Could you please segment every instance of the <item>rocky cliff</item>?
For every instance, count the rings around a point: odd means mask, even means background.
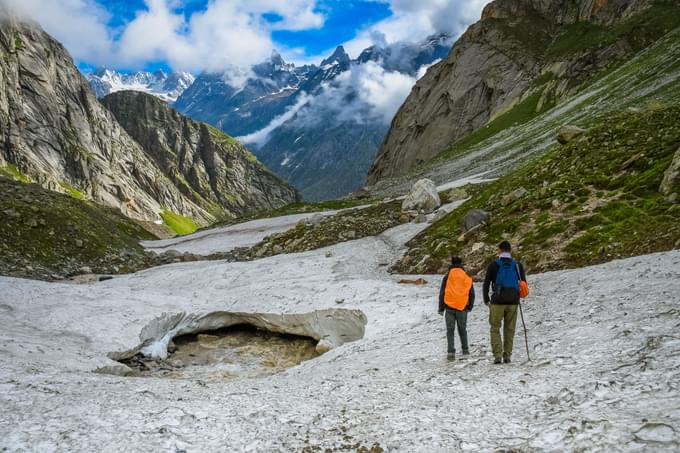
[[[80,74],[66,50],[35,23],[14,17],[0,7],[0,169],[10,169],[24,180],[36,182],[46,188],[120,209],[127,216],[142,220],[159,220],[161,213],[172,213],[191,218],[200,225],[210,222],[216,214],[224,211],[228,213],[279,205],[295,199],[295,191],[273,177],[255,162],[248,161],[243,152],[226,150],[239,147],[235,144],[220,148],[216,143],[205,139],[209,134],[206,128],[194,127],[208,145],[204,148],[206,165],[236,165],[233,176],[247,179],[220,185],[214,180],[203,177],[194,165],[195,155],[186,150],[181,156],[193,159],[178,165],[178,172],[173,172],[171,166],[162,166],[157,149],[146,150],[123,129],[111,113],[97,100],[86,79]],[[183,170],[191,171],[184,178],[206,185],[215,194],[226,187],[237,191],[209,197],[202,190],[195,194],[197,186],[179,179]],[[175,122],[168,126],[157,122],[154,126],[171,130],[182,122]],[[222,155],[226,161],[209,161],[216,155]],[[209,153],[210,145],[219,150]],[[275,185],[274,189],[266,188],[268,183]],[[178,131],[177,137],[185,137]],[[206,199],[215,201],[207,204]]]
[[[207,124],[197,122],[180,114],[161,100],[151,95],[133,91],[122,91],[105,96],[101,101],[113,114],[126,131],[139,143],[162,171],[179,189],[182,194],[196,204],[217,216],[242,214],[254,210],[273,209],[296,200],[296,191],[268,170],[239,142]]]
[[[533,114],[546,110],[575,92],[580,83],[604,68],[613,61],[619,60],[657,39],[663,32],[667,15],[679,14],[677,3],[645,0],[495,0],[484,9],[481,20],[469,28],[456,43],[446,59],[431,68],[418,82],[394,119],[369,173],[368,184],[404,173],[418,164],[428,161],[454,143],[489,123],[493,119],[519,106]]]
[[[126,216],[147,220],[159,220],[158,213],[165,209],[206,222],[211,216],[183,195],[162,173],[142,149],[118,124],[112,115],[97,100],[84,77],[79,73],[67,51],[34,23],[18,20],[6,14],[0,17],[0,141],[0,166],[12,165],[28,179],[35,181],[46,188],[87,198],[99,203],[119,208]]]

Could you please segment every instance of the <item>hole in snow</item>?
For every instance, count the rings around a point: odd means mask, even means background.
[[[133,375],[185,379],[198,379],[208,381],[249,377],[265,376],[279,372],[320,355],[316,348],[318,342],[309,337],[276,333],[258,329],[250,325],[243,324],[217,330],[179,336],[174,338],[168,347],[169,353],[166,359],[146,357],[140,353],[121,362],[133,370]]]
[[[182,313],[166,313],[152,320],[142,329],[138,346],[126,351],[109,353],[109,357],[119,364],[100,368],[95,371],[108,374],[178,378],[218,379],[260,376],[274,373],[318,356],[337,346],[363,338],[367,320],[362,311],[346,309],[325,309],[302,314],[283,314],[228,312],[214,312],[202,315]]]

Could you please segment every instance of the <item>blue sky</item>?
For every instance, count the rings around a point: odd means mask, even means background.
[[[358,1],[326,0],[315,3],[314,11],[324,16],[323,26],[299,30],[277,29],[270,31],[274,46],[278,49],[295,49],[299,59],[321,58],[329,50],[356,37],[359,32],[392,15],[389,4],[377,1]],[[118,36],[127,24],[135,19],[138,12],[148,10],[144,0],[99,0],[98,3],[109,15],[106,25],[112,36]],[[205,11],[208,5],[208,0],[190,0],[177,3],[173,11],[184,16],[188,21],[194,13]],[[110,65],[120,70],[127,71],[142,69],[152,71],[160,68],[167,71],[172,70],[171,64],[163,60],[149,60],[141,65]],[[263,13],[260,18],[274,26],[283,20],[277,13]],[[98,66],[97,62],[82,60],[77,63],[82,70],[92,70]]]
[[[273,32],[273,38],[276,42],[288,47],[296,47],[303,48],[308,56],[315,56],[342,43],[349,41],[355,37],[359,31],[365,29],[369,26],[389,17],[392,15],[388,5],[384,3],[361,1],[329,1],[319,6],[318,10],[326,17],[325,22],[322,28],[297,31],[290,31],[282,30]]]
[[[285,47],[303,48],[307,56],[314,56],[339,44],[350,40],[356,36],[359,31],[392,15],[389,4],[375,1],[325,0],[316,4],[315,10],[324,16],[325,21],[322,27],[296,31],[282,30],[275,30],[272,34],[275,43]],[[112,15],[107,24],[113,32],[134,18],[138,11],[146,9],[145,0],[101,0],[97,2]],[[188,19],[193,13],[206,9],[208,0],[190,0],[182,2],[174,11],[183,13]],[[265,13],[262,18],[274,24],[282,18],[277,14]]]
[[[408,41],[415,42],[441,31],[457,35],[478,18],[486,0],[1,0],[37,21],[52,35],[64,44],[81,68],[106,67],[123,70],[155,69],[180,70],[196,73],[203,71],[223,71],[238,74],[240,69],[262,61],[276,49],[288,60],[297,64],[318,63],[338,45],[343,45],[353,58],[369,45]]]

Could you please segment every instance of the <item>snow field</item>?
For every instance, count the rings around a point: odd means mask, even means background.
[[[375,442],[388,451],[493,451],[500,448],[524,451],[677,451],[680,443],[680,335],[680,251],[654,254],[587,268],[529,276],[532,294],[524,304],[532,361],[527,363],[519,320],[512,365],[492,365],[489,358],[487,309],[481,302],[481,286],[477,286],[478,301],[467,322],[472,352],[468,359],[446,362],[444,320],[435,313],[440,276],[425,276],[427,286],[398,285],[399,276],[386,274],[386,265],[400,255],[404,242],[426,225],[407,224],[372,237],[300,254],[282,255],[246,263],[202,262],[174,264],[94,284],[78,285],[0,278],[0,434],[0,447],[10,451],[297,451],[307,447],[334,448],[358,444],[370,448]],[[114,364],[106,354],[136,347],[142,327],[163,313],[208,313],[221,310],[278,313],[299,313],[337,307],[363,310],[368,319],[365,337],[274,376],[221,383],[150,378],[128,378],[92,373],[95,368]]]

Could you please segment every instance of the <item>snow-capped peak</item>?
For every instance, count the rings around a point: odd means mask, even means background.
[[[168,75],[160,69],[152,73],[147,71],[140,71],[132,73],[124,73],[106,68],[101,68],[86,76],[97,97],[103,97],[110,93],[125,90],[142,91],[156,96],[168,102],[173,102],[196,80],[193,75],[187,72],[173,72]]]

